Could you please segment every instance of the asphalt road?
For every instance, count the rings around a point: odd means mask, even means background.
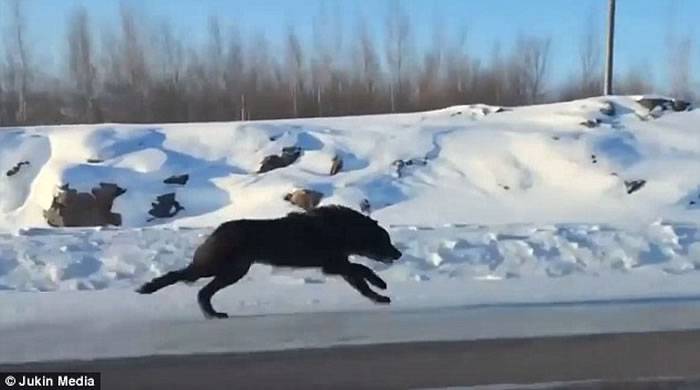
[[[440,342],[421,342],[246,353],[156,356],[98,360],[0,365],[0,371],[41,371],[74,370],[102,372],[102,389],[309,389],[313,388],[356,389],[379,388],[383,389],[432,388],[496,384],[527,384],[548,382],[599,381],[594,383],[560,385],[565,388],[686,389],[700,389],[700,331],[679,331],[559,337]],[[675,378],[641,380],[639,378]]]

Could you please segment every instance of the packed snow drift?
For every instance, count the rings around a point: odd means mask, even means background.
[[[373,268],[388,282],[393,304],[387,311],[432,307],[603,301],[632,299],[693,298],[700,296],[700,157],[700,112],[644,107],[636,97],[612,97],[528,107],[506,108],[476,105],[409,114],[249,122],[148,125],[88,125],[0,129],[0,204],[0,329],[17,336],[24,325],[72,324],[113,319],[138,321],[200,320],[194,289],[183,284],[144,298],[132,290],[148,279],[188,263],[196,246],[222,221],[241,218],[275,218],[301,209],[289,202],[295,189],[318,195],[321,205],[342,204],[368,213],[388,229],[404,257],[391,266],[355,258]],[[256,265],[244,279],[215,297],[215,305],[235,316],[288,313],[365,310],[374,307],[341,281],[314,270],[288,270]],[[50,227],[70,220],[60,194],[72,191],[73,196],[102,206],[92,217],[109,214],[116,227]],[[39,356],[18,347],[11,353],[24,359],[76,356],[59,352]],[[105,202],[99,190],[121,189]],[[156,346],[138,353],[158,353]]]
[[[480,224],[580,222],[587,223],[625,223],[652,222],[660,218],[688,221],[698,220],[697,204],[700,186],[696,173],[700,165],[700,133],[697,128],[700,111],[668,112],[656,118],[633,98],[621,97],[608,100],[602,98],[547,105],[505,109],[480,105],[455,107],[424,113],[336,118],[202,124],[61,126],[3,129],[0,133],[0,166],[7,171],[25,161],[14,174],[0,177],[0,228],[7,231],[47,226],[43,214],[62,184],[87,193],[101,182],[111,182],[127,190],[115,199],[112,211],[121,214],[123,227],[141,227],[158,225],[210,227],[228,219],[276,217],[294,209],[283,196],[294,189],[308,189],[322,193],[321,204],[341,204],[356,208],[366,198],[375,218],[386,224]],[[264,158],[297,146],[302,153],[290,166],[257,174]],[[153,218],[148,212],[158,197],[171,192],[184,209],[171,218]],[[187,174],[190,179],[184,184],[164,184],[168,177]],[[342,168],[336,175],[329,174],[335,156],[343,160]]]

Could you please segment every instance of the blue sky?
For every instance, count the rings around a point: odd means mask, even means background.
[[[519,33],[550,35],[552,39],[552,76],[559,81],[575,71],[577,50],[582,32],[592,14],[602,34],[604,27],[608,0],[399,0],[411,18],[417,46],[430,42],[434,24],[441,23],[453,36],[466,27],[468,34],[468,49],[486,61],[497,41],[506,49]],[[323,2],[330,11],[337,9],[345,29],[352,29],[357,23],[358,17],[362,17],[376,34],[381,34],[390,0],[125,0],[141,12],[145,23],[156,25],[165,19],[170,20],[179,35],[195,41],[204,38],[209,15],[217,15],[225,28],[237,26],[245,37],[261,31],[272,42],[280,41],[288,26],[293,26],[302,36],[311,37],[311,20],[318,12]],[[663,82],[662,69],[665,65],[665,43],[670,31],[678,35],[689,34],[700,44],[700,29],[695,27],[700,16],[700,0],[618,0],[617,61],[620,70],[635,66],[653,71],[656,82]],[[116,27],[120,0],[23,0],[29,25],[31,42],[41,53],[36,60],[48,67],[62,66],[59,55],[65,46],[65,21],[70,11],[79,5],[85,6],[90,14],[95,32],[99,37],[101,29]],[[9,0],[0,0],[0,28],[5,29],[8,24],[7,12]],[[700,50],[697,46],[693,54],[696,76],[700,65]]]

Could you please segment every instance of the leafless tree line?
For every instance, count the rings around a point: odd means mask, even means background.
[[[579,49],[579,67],[564,85],[554,86],[550,76],[552,40],[548,37],[521,35],[505,54],[497,45],[487,62],[470,54],[466,43],[467,31],[448,39],[442,23],[436,20],[431,47],[420,52],[415,45],[411,20],[397,0],[386,14],[382,45],[378,45],[369,26],[359,17],[354,36],[345,37],[339,11],[322,7],[312,21],[313,40],[308,45],[293,27],[289,27],[280,52],[262,34],[246,39],[215,16],[210,17],[206,44],[197,46],[190,45],[175,33],[167,20],[153,29],[146,29],[138,14],[127,7],[121,7],[117,29],[105,31],[98,39],[91,32],[90,17],[84,9],[76,8],[68,20],[65,56],[65,71],[59,76],[45,73],[36,62],[27,38],[28,23],[19,0],[13,0],[10,27],[2,31],[6,57],[0,61],[0,125],[115,122],[167,122],[240,120],[365,114],[433,109],[458,104],[483,103],[498,105],[528,104],[599,95],[602,88],[601,38],[592,22],[583,37]],[[691,66],[689,52],[694,43],[688,39],[674,49],[672,86],[678,94],[690,95]],[[621,93],[644,93],[653,91],[648,78],[641,70],[634,70],[623,76],[616,89]]]

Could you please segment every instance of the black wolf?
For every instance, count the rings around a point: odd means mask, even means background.
[[[253,262],[286,267],[319,267],[325,274],[342,276],[352,287],[374,302],[386,304],[390,303],[390,298],[379,294],[369,288],[367,282],[381,289],[386,289],[387,285],[373,270],[361,264],[352,263],[347,259],[351,255],[360,255],[382,262],[389,263],[400,258],[402,253],[392,245],[389,234],[374,220],[354,210],[340,206],[325,206],[301,213],[295,211],[282,218],[263,220],[236,220],[223,223],[196,249],[193,261],[185,268],[167,273],[141,286],[136,292],[150,294],[162,288],[180,281],[191,282],[203,277],[215,277],[198,292],[198,302],[206,318],[228,318],[227,314],[214,311],[210,299],[218,291],[238,281],[246,274]]]

